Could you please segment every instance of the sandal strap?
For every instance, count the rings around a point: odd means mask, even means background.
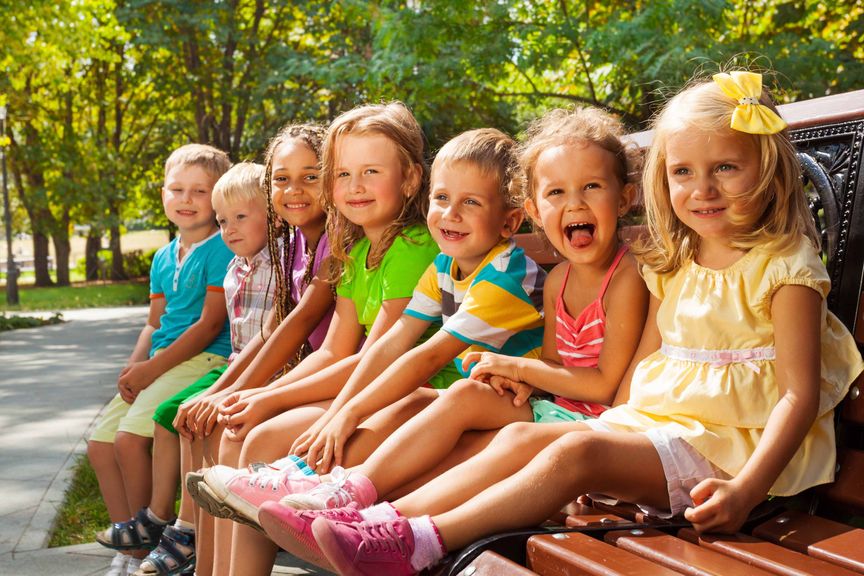
[[[149,554],[146,560],[152,564],[159,574],[179,574],[195,564],[195,532],[188,532],[177,529],[172,526],[168,526],[163,533],[158,546]],[[189,552],[185,552],[177,547],[178,544],[187,548]]]

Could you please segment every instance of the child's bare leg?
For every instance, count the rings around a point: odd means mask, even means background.
[[[421,474],[407,483],[386,494],[379,494],[379,500],[386,500],[391,502],[413,492],[444,473],[475,456],[488,446],[499,430],[471,431],[463,433],[453,450],[440,462],[429,470]]]
[[[514,422],[533,422],[532,410],[527,403],[518,407],[514,406],[511,395],[500,396],[488,385],[470,380],[461,380],[453,385],[447,392],[439,397],[418,415],[407,422],[382,443],[380,447],[363,463],[355,469],[370,479],[380,495],[390,493],[427,472],[443,461],[454,449],[465,431],[497,429]],[[410,446],[410,458],[404,457],[405,451]]]
[[[195,509],[196,507],[193,501],[189,496],[186,488],[185,479],[186,474],[200,468],[202,459],[202,442],[198,441],[191,441],[181,436],[179,437],[180,451],[180,467],[181,495],[180,508],[178,514],[178,518],[182,520],[193,524],[197,524]]]
[[[151,453],[152,439],[127,432],[117,432],[114,447],[115,455],[121,471],[129,510],[133,513],[146,506],[149,502],[152,489],[152,460]]]
[[[212,537],[204,531],[203,538],[210,538],[212,543],[212,562],[213,574],[220,575],[228,574],[230,565],[230,554],[232,538],[233,522],[226,519],[212,517]],[[218,463],[232,467],[238,467],[243,443],[231,440],[226,437],[223,433],[219,443],[219,450]]]
[[[97,478],[102,496],[105,502],[111,523],[127,521],[132,515],[125,492],[121,470],[115,456],[114,444],[90,440],[88,444],[87,454]]]
[[[667,485],[660,459],[651,441],[642,434],[577,431],[568,434],[552,443],[520,470],[480,493],[462,505],[433,519],[448,550],[457,550],[477,539],[493,533],[540,524],[577,495],[592,492],[601,492],[630,501],[660,508],[669,507]]]
[[[574,430],[587,430],[586,426],[576,423],[546,424],[516,423],[507,426],[497,433],[492,441],[482,452],[427,483],[417,490],[393,503],[404,516],[416,516],[424,514],[439,514],[455,508],[494,484],[518,472],[542,450],[565,434]]]
[[[200,509],[184,491],[184,498],[181,504],[181,518],[186,519],[185,512],[186,502],[193,511],[196,528],[196,575],[201,576],[209,576],[214,573],[213,567],[214,553],[214,538],[215,534],[214,517]],[[217,425],[209,436],[201,441],[197,439],[190,443],[192,462],[189,471],[196,471],[204,467],[215,465],[218,461],[220,444],[223,440],[224,427]]]
[[[260,461],[270,462],[287,455],[295,439],[304,432],[324,413],[330,402],[322,402],[293,409],[271,419],[252,429],[244,442],[240,460],[240,466]],[[278,548],[270,539],[250,527],[234,524],[231,545],[223,550],[231,550],[230,558],[231,576],[259,575],[270,575]],[[220,548],[224,543],[221,539],[218,543]]]
[[[152,513],[166,521],[174,517],[174,505],[180,471],[180,443],[177,436],[162,426],[157,424],[154,431],[152,462],[153,473],[152,480],[153,488],[149,506]]]
[[[426,388],[420,388],[406,397],[379,411],[364,420],[346,444],[343,459],[343,466],[351,466],[362,463],[381,446],[400,426],[410,421],[439,398],[439,394],[434,390]],[[406,460],[404,457],[398,460]]]

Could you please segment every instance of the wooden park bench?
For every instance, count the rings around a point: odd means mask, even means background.
[[[443,574],[468,576],[537,574],[546,575],[651,575],[655,574],[726,575],[845,575],[864,574],[864,400],[861,396],[864,377],[859,377],[836,412],[838,457],[836,480],[789,499],[772,499],[756,509],[740,533],[733,536],[698,534],[683,521],[663,521],[645,516],[634,506],[572,503],[544,527],[493,536],[469,546],[443,570]],[[852,332],[860,349],[864,349],[864,140],[864,90],[780,106],[782,116],[788,121],[799,153],[812,210],[822,234],[823,250],[832,283],[827,305]],[[553,264],[558,257],[538,239],[523,237],[520,242],[540,263]],[[641,146],[650,144],[650,133],[633,135]]]

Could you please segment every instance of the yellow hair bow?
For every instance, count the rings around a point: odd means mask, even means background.
[[[762,74],[742,71],[734,71],[730,74],[724,73],[714,74],[713,79],[725,94],[738,102],[731,121],[731,128],[743,132],[751,134],[774,134],[784,129],[788,124],[768,107],[758,102],[762,92]]]

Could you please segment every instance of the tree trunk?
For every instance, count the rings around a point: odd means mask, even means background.
[[[112,268],[110,274],[111,280],[124,280],[128,279],[128,275],[125,270],[121,245],[121,239],[119,207],[118,202],[112,200],[109,201],[110,221],[110,247],[112,254]]]
[[[99,267],[98,252],[101,248],[101,230],[91,225],[86,241],[85,250],[85,279],[89,281],[99,280]]]
[[[52,236],[56,258],[56,274],[58,286],[70,286],[69,262],[71,247],[68,234],[59,234]]]
[[[49,237],[41,231],[37,231],[35,224],[32,237],[34,258],[35,276],[35,285],[38,287],[52,286],[54,283],[50,275],[48,263],[49,253]]]

